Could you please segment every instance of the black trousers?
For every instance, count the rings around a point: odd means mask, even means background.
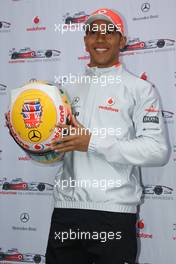
[[[137,252],[136,229],[136,214],[108,212],[102,211],[79,209],[66,209],[58,208],[53,211],[46,255],[46,264],[135,264],[135,261]]]

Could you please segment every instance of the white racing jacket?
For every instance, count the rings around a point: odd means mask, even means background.
[[[107,68],[87,67],[85,76],[87,79],[76,84],[71,85],[66,89],[72,103],[73,109],[77,116],[78,121],[92,132],[91,138],[87,152],[81,152],[77,151],[66,153],[64,159],[62,168],[58,173],[54,191],[55,207],[62,208],[77,208],[119,212],[136,213],[137,206],[140,202],[142,191],[140,184],[140,166],[163,166],[168,160],[169,154],[159,100],[154,87],[149,83],[136,77],[129,73],[121,65]]]

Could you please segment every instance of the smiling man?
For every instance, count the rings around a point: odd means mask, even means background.
[[[54,141],[51,148],[57,152],[65,152],[62,170],[58,172],[54,191],[55,205],[52,217],[46,257],[46,264],[68,264],[72,263],[81,264],[134,264],[137,252],[136,239],[136,215],[142,192],[140,184],[140,166],[162,166],[168,161],[168,147],[166,141],[159,100],[155,90],[151,84],[136,77],[126,71],[119,60],[120,49],[124,47],[126,40],[123,22],[118,13],[107,8],[103,8],[96,11],[89,16],[85,24],[85,47],[90,56],[90,62],[86,68],[86,75],[89,82],[77,83],[66,88],[72,102],[73,110],[78,119],[74,118],[72,126],[62,125],[59,126],[68,132],[59,142]],[[107,83],[103,86],[100,80],[102,76],[106,77]],[[102,129],[107,132],[102,137]],[[94,82],[96,77],[99,82]]]
[[[93,22],[90,24],[86,24],[85,27],[86,32],[85,41],[86,49],[88,53],[89,51],[90,57],[90,62],[89,66],[92,67],[96,67],[103,68],[110,67],[114,65],[119,63],[119,55],[120,49],[124,47],[126,40],[126,39],[119,30],[118,26],[116,26],[110,22],[101,19],[97,19],[97,20]]]

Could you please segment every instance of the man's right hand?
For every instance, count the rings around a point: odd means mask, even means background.
[[[5,112],[6,125],[9,130],[9,133],[12,137],[12,135],[10,127],[10,112],[9,110],[6,114]]]

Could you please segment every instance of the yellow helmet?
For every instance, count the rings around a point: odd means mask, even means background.
[[[10,120],[11,132],[15,140],[24,150],[28,152],[31,157],[35,160],[41,162],[54,162],[64,156],[60,153],[56,153],[50,149],[50,144],[52,140],[61,137],[61,128],[57,127],[57,123],[66,124],[68,120],[71,122],[72,116],[71,107],[67,96],[62,90],[55,86],[47,82],[41,81],[35,81],[26,84],[19,88],[12,90],[11,93]]]

